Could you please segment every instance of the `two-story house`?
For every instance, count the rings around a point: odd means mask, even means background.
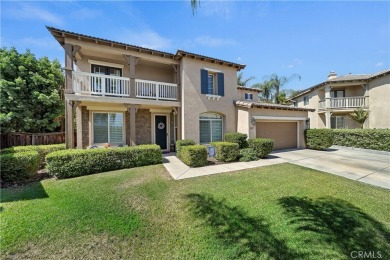
[[[390,128],[390,70],[384,70],[371,74],[350,74],[337,77],[335,72],[330,73],[327,80],[303,91],[291,98],[296,107],[306,107],[315,109],[315,112],[309,112],[310,128],[360,128],[359,124],[350,118],[349,114],[358,108],[361,108],[369,111],[369,117],[364,124],[364,128]]]
[[[192,139],[202,144],[223,140],[223,133],[241,131],[251,137],[269,137],[275,139],[277,149],[286,148],[304,147],[303,137],[304,123],[307,118],[307,114],[311,109],[261,104],[257,102],[259,90],[237,86],[237,74],[245,65],[179,50],[174,54],[113,41],[48,27],[49,31],[65,50],[65,95],[66,105],[65,112],[66,143],[68,148],[72,148],[74,144],[73,136],[76,129],[77,148],[84,148],[94,145],[101,146],[105,144],[118,145],[159,144],[163,150],[169,150],[170,144],[181,139]],[[285,142],[286,138],[291,140]]]

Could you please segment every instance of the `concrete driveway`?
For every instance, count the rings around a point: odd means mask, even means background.
[[[285,160],[290,163],[322,171],[341,176],[358,181],[390,189],[390,152],[375,151],[371,151],[360,149],[356,149],[337,147],[332,147],[327,151],[318,151],[305,149],[303,150],[286,150],[276,151],[272,153],[272,157],[277,157]]]

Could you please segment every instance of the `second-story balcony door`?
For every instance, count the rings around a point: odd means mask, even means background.
[[[122,93],[120,80],[116,79],[106,78],[97,77],[91,82],[91,86],[92,92],[99,93]],[[121,77],[122,75],[122,70],[118,68],[115,68],[111,67],[92,64],[91,71],[92,73],[97,74],[104,75]]]
[[[335,90],[330,92],[331,98],[341,98],[345,97],[345,93],[344,90]]]

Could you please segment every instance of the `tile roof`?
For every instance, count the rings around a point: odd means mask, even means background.
[[[250,108],[260,108],[271,109],[282,110],[301,111],[307,111],[314,112],[315,110],[316,109],[308,108],[296,107],[292,106],[277,104],[268,103],[264,103],[245,101],[237,100],[233,102],[236,106]]]
[[[237,86],[237,89],[246,90],[251,91],[255,91],[259,93],[263,92],[262,91],[261,89],[255,88],[245,87],[241,86]]]
[[[298,97],[310,92],[311,91],[319,87],[332,83],[338,83],[349,82],[360,81],[367,82],[375,78],[390,74],[390,69],[379,71],[378,72],[371,74],[349,74],[340,76],[333,79],[327,80],[323,82],[306,89],[302,90],[301,92],[294,96],[288,99],[290,100]]]
[[[180,59],[184,56],[189,56],[203,60],[207,60],[213,63],[219,63],[222,65],[227,65],[232,67],[236,67],[239,70],[243,69],[246,65],[236,63],[223,60],[202,55],[180,50],[177,51],[176,54],[171,53],[138,46],[116,41],[96,37],[78,33],[60,29],[54,27],[46,26],[46,27],[59,42],[59,38],[67,36],[69,37],[73,37],[79,40],[83,38],[89,40],[95,41],[95,43],[111,44],[111,46],[117,45],[119,47],[125,47],[125,49],[135,49],[140,52],[146,52],[153,55],[157,55],[173,59]]]

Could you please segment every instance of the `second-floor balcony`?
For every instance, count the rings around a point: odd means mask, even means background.
[[[321,100],[319,103],[319,108],[322,109],[336,109],[341,108],[339,109],[355,108],[364,107],[362,108],[368,107],[368,101],[367,97],[361,96],[358,96],[354,97],[350,97],[334,98],[330,98],[329,102],[329,106],[326,101],[327,100]]]
[[[135,85],[132,89],[131,85],[130,78],[82,72],[73,71],[72,75],[73,81],[73,90],[75,94],[82,95],[109,96],[107,97],[132,97],[145,99],[164,100],[177,100],[177,84],[136,79]]]

